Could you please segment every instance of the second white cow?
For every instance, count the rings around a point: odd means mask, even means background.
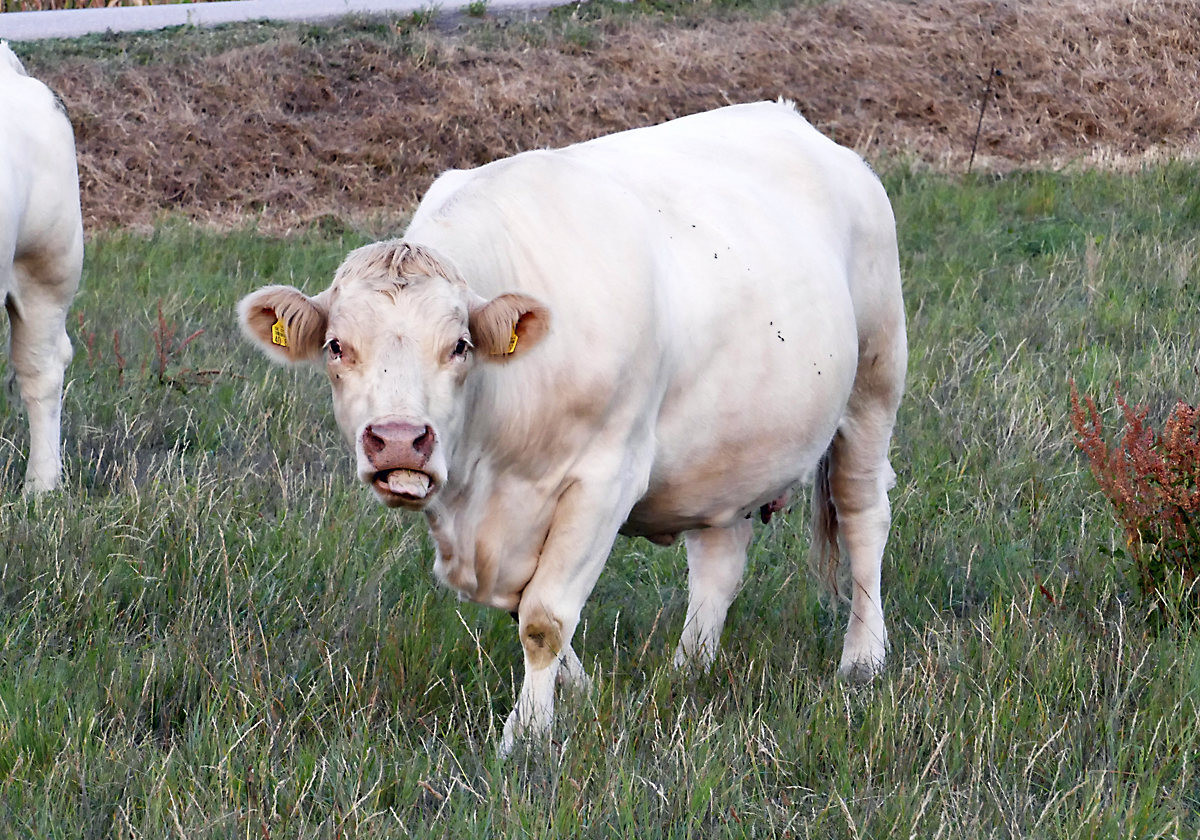
[[[619,531],[666,542],[683,533],[689,564],[689,607],[675,660],[711,663],[744,569],[753,513],[781,508],[792,488],[815,475],[813,552],[820,566],[836,563],[840,546],[848,552],[854,592],[840,670],[864,678],[880,669],[888,646],[880,590],[881,561],[890,524],[888,449],[906,369],[906,334],[893,214],[883,187],[861,158],[823,137],[786,102],[733,106],[552,151],[532,151],[473,170],[447,172],[430,187],[403,239],[366,246],[348,255],[329,288],[312,298],[291,287],[266,286],[240,302],[242,329],[280,362],[323,362],[332,385],[335,416],[356,457],[358,475],[384,504],[423,511],[437,545],[434,573],[466,598],[518,613],[526,679],[504,730],[504,751],[523,733],[546,733],[552,725],[555,682],[587,682],[570,640]]]
[[[79,286],[84,246],[73,129],[60,101],[44,84],[28,76],[18,57],[0,41],[0,292],[10,319],[10,361],[29,417],[30,451],[26,474],[26,489],[46,492],[58,485],[61,471],[60,440],[61,401],[65,368],[73,354],[65,326],[68,308]]]

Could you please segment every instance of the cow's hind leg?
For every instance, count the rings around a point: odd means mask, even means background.
[[[886,493],[895,479],[886,455],[891,428],[853,428],[859,424],[849,424],[834,439],[830,459],[830,485],[844,545],[849,554],[852,585],[850,613],[840,666],[842,675],[855,681],[868,679],[882,668],[887,649],[887,634],[882,606],[881,589],[882,559],[890,525],[890,507]]]
[[[896,410],[892,401],[852,399],[846,415],[818,471],[813,500],[813,549],[816,567],[826,566],[826,576],[835,576],[839,541],[849,554],[851,577],[850,614],[840,666],[841,675],[856,681],[867,680],[881,669],[888,649],[881,595],[881,571],[883,554],[890,526],[890,507],[887,494],[896,477],[886,457]]]
[[[686,532],[685,539],[689,571],[689,602],[685,624],[674,659],[676,668],[691,664],[707,667],[715,660],[727,612],[740,586],[746,563],[746,551],[752,535],[751,520],[743,519],[728,528],[710,528]]]
[[[10,358],[22,399],[27,412],[30,432],[30,450],[26,473],[26,490],[36,492],[52,490],[58,485],[61,471],[60,439],[62,394],[65,370],[73,352],[65,327],[67,311],[79,281],[79,262],[72,253],[69,257],[49,260],[37,267],[43,271],[36,275],[17,266],[18,296],[10,294],[5,302],[10,321]]]

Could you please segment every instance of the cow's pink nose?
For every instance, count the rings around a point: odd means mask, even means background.
[[[370,424],[364,429],[362,440],[364,453],[376,470],[404,469],[421,470],[425,465],[433,450],[436,438],[433,430],[429,425],[420,426],[400,421],[385,421]]]

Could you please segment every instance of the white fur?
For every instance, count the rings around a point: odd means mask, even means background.
[[[26,475],[26,489],[42,492],[56,487],[61,476],[60,431],[62,390],[65,368],[73,353],[65,328],[66,313],[79,284],[83,253],[83,235],[73,133],[70,123],[53,93],[40,82],[28,76],[20,62],[5,43],[0,43],[0,148],[0,296],[7,300],[11,326],[10,359],[29,418],[31,446]]]
[[[20,75],[27,76],[28,74],[19,58],[11,49],[6,40],[0,40],[0,60],[8,65],[8,68]]]

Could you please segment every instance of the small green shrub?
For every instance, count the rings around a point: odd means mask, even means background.
[[[465,12],[469,17],[478,18],[484,18],[487,13],[487,0],[472,0],[465,8]]]
[[[1087,456],[1099,487],[1112,504],[1126,532],[1129,555],[1133,561],[1141,594],[1169,621],[1200,614],[1200,414],[1200,406],[1191,406],[1180,400],[1166,420],[1161,436],[1146,424],[1147,407],[1130,407],[1118,391],[1116,399],[1126,423],[1119,441],[1110,448],[1104,440],[1101,416],[1093,400],[1085,395],[1082,406],[1073,382],[1071,420],[1078,436],[1077,444]]]
[[[423,8],[413,11],[398,24],[397,28],[402,34],[409,31],[428,28],[434,21],[437,11],[433,8]]]

